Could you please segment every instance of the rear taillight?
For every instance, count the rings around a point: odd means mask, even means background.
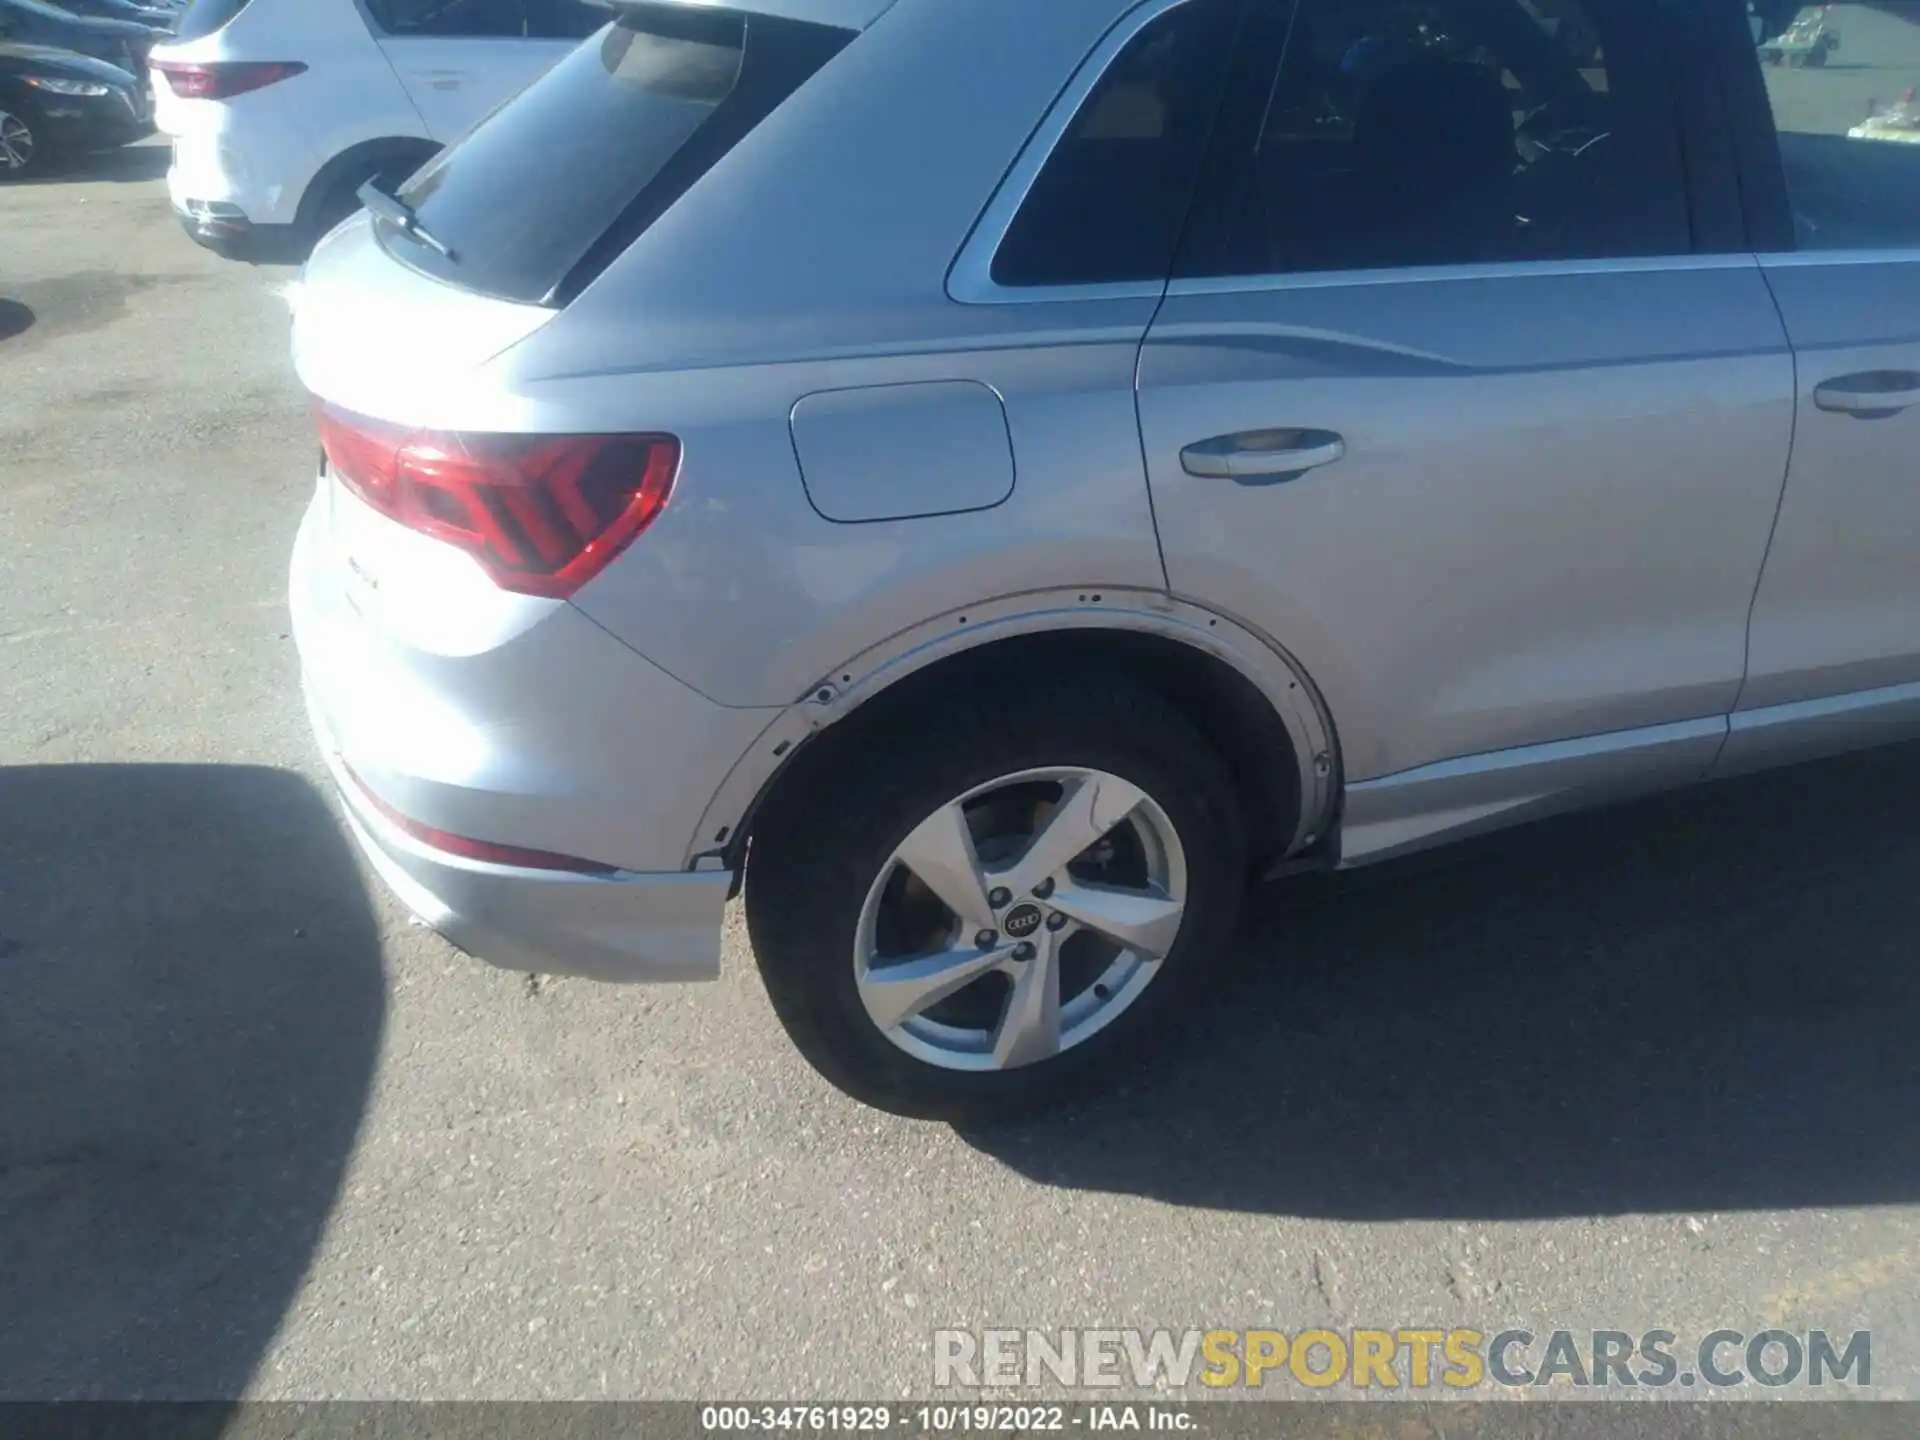
[[[662,513],[671,492],[680,457],[679,441],[667,435],[516,436],[436,434],[387,425],[322,404],[319,408],[320,435],[331,473],[372,507],[407,527],[471,553],[501,589],[564,600],[599,573]]]
[[[172,91],[183,98],[220,100],[257,90],[306,72],[307,65],[300,62],[206,62],[156,61],[153,70],[165,76]]]

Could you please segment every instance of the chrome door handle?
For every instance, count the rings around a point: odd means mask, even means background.
[[[1885,418],[1920,403],[1920,373],[1908,371],[1871,371],[1836,378],[1818,385],[1813,392],[1815,405],[1822,411],[1848,415],[1861,419]]]
[[[1342,436],[1325,430],[1282,428],[1235,433],[1191,444],[1181,451],[1181,463],[1186,472],[1197,477],[1226,478],[1255,483],[1276,483],[1343,459],[1347,450]]]

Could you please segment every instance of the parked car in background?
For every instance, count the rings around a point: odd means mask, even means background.
[[[62,49],[97,58],[139,75],[145,75],[150,48],[167,33],[157,25],[117,18],[79,14],[43,0],[0,0],[0,41]]]
[[[1916,87],[1909,87],[1897,101],[1877,108],[1866,120],[1847,131],[1850,138],[1920,145],[1920,99],[1916,98]]]
[[[323,457],[290,568],[293,625],[317,741],[369,859],[413,911],[473,954],[514,969],[633,981],[713,978],[736,887],[773,1006],[804,1054],[850,1094],[908,1114],[1023,1113],[1058,1090],[1128,1082],[1214,980],[1248,881],[1373,862],[1546,815],[1920,734],[1920,150],[1847,139],[1855,108],[1803,104],[1815,77],[1764,73],[1741,0],[1561,0],[1562,46],[1523,0],[1424,0],[1421,22],[1443,37],[1354,88],[1340,71],[1357,38],[1397,32],[1385,0],[734,0],[620,4],[621,20],[316,249],[295,320],[295,365],[317,403]],[[1920,39],[1920,0],[1887,0],[1872,43],[1901,67]],[[1421,1005],[1357,977],[1355,1004]]]
[[[195,240],[231,254],[298,251],[358,207],[357,190],[371,178],[393,186],[609,21],[606,8],[572,0],[192,0],[171,40],[153,52],[158,125],[174,142],[168,185],[174,209]]]
[[[1821,5],[1804,8],[1781,34],[1761,44],[1759,53],[1770,64],[1817,68],[1825,66],[1830,55],[1841,47],[1841,34],[1829,19],[1829,6]]]
[[[22,179],[38,174],[72,156],[125,144],[152,132],[149,100],[144,80],[127,71],[76,52],[0,42],[0,180]]]
[[[180,11],[180,7],[161,3],[138,3],[134,0],[60,0],[62,7],[78,15],[127,20],[164,30],[170,30]]]

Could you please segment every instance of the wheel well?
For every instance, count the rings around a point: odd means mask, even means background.
[[[1256,875],[1283,857],[1294,836],[1302,803],[1299,764],[1286,724],[1257,686],[1226,662],[1171,638],[1127,630],[1066,630],[1007,637],[940,660],[898,681],[798,748],[787,764],[766,783],[728,847],[728,862],[738,871],[756,818],[771,798],[804,788],[815,777],[858,755],[872,755],[878,736],[915,710],[957,687],[1014,691],[1019,676],[1058,676],[1092,672],[1120,676],[1154,692],[1177,709],[1215,746],[1229,767],[1247,829],[1250,865]]]
[[[330,199],[349,183],[356,187],[368,178],[404,168],[409,175],[439,152],[441,147],[433,141],[417,137],[390,137],[360,143],[345,150],[324,165],[307,188],[299,208],[299,224],[309,228],[323,213]]]

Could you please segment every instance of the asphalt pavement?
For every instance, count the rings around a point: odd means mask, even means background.
[[[0,189],[0,1397],[895,1398],[930,1393],[935,1327],[1450,1327],[1872,1330],[1875,1394],[1914,1394],[1920,1342],[1920,750],[1861,757],[1542,826],[1420,860],[1272,889],[1258,901],[1202,1036],[1104,1103],[1005,1129],[966,1131],[878,1116],[830,1092],[789,1049],[768,1008],[736,913],[719,985],[645,991],[490,971],[415,926],[370,880],[335,819],[299,709],[282,574],[313,471],[315,437],[287,356],[289,272],[226,263],[189,244],[166,211],[163,149],[143,145],[58,180]]]

